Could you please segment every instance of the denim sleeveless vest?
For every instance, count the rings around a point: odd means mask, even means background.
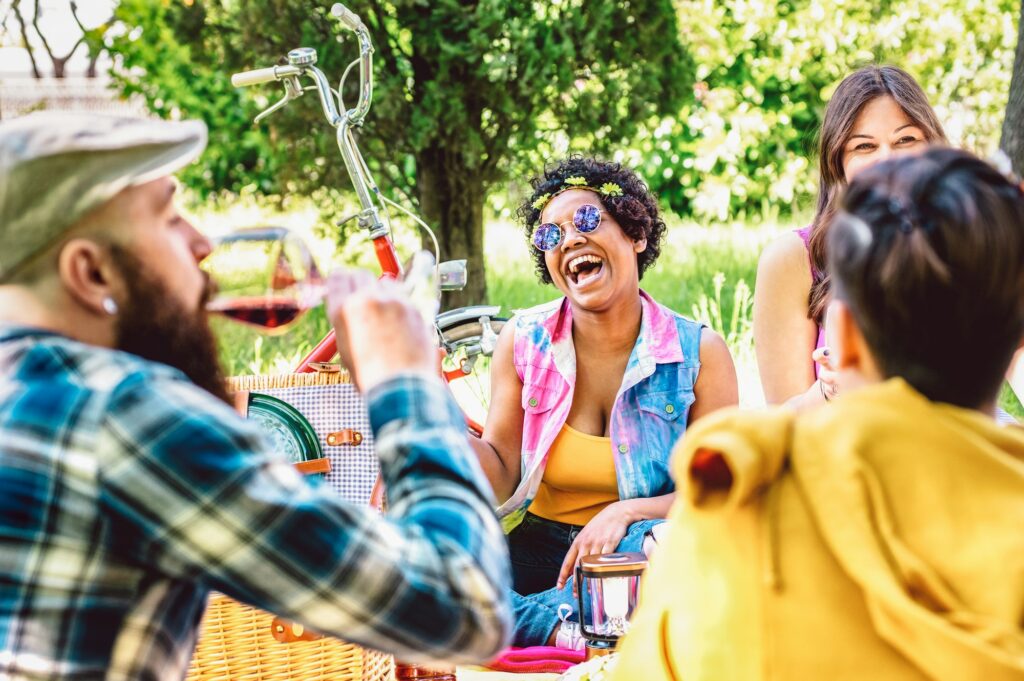
[[[641,290],[641,328],[624,373],[611,413],[610,434],[620,499],[649,498],[675,491],[669,468],[669,454],[686,429],[689,411],[694,399],[693,389],[700,367],[699,350],[702,325],[670,311]],[[522,405],[524,413],[520,483],[510,499],[497,510],[507,533],[521,521],[541,482],[549,448],[567,419],[575,389],[576,359],[572,336],[572,314],[567,298],[523,311],[515,316],[513,362],[523,384]]]

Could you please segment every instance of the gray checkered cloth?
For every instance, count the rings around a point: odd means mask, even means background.
[[[353,384],[339,384],[253,390],[284,400],[300,411],[315,429],[324,454],[330,460],[331,468],[324,481],[345,499],[357,504],[367,504],[379,473],[379,464],[374,448],[374,440],[366,407],[362,397]],[[328,434],[348,428],[357,431],[364,437],[359,445],[328,445],[326,438]]]

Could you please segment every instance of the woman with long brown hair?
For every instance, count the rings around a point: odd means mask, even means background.
[[[770,404],[788,402],[800,408],[831,399],[838,389],[833,372],[827,366],[828,349],[824,341],[824,314],[831,288],[826,249],[827,234],[841,191],[858,172],[878,162],[900,154],[921,152],[930,144],[947,142],[945,134],[924,92],[914,78],[898,67],[869,65],[847,76],[838,86],[826,109],[819,139],[819,192],[814,220],[808,227],[783,235],[766,248],[759,261],[754,300],[754,338],[759,370],[766,401]]]

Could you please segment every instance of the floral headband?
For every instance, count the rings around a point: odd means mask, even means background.
[[[592,191],[604,197],[620,197],[624,195],[622,188],[617,183],[607,182],[597,187],[592,186],[585,177],[579,176],[572,176],[565,179],[562,187],[555,191],[546,193],[540,196],[531,204],[534,209],[541,211],[553,198],[566,191],[573,189],[583,189]]]

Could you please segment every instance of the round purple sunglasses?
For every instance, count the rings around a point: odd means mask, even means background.
[[[565,232],[560,225],[553,223],[542,223],[534,231],[531,238],[532,245],[539,250],[545,252],[553,250],[563,242]],[[576,210],[571,221],[577,232],[582,233],[592,233],[601,225],[601,215],[604,211],[594,204],[582,204]]]

